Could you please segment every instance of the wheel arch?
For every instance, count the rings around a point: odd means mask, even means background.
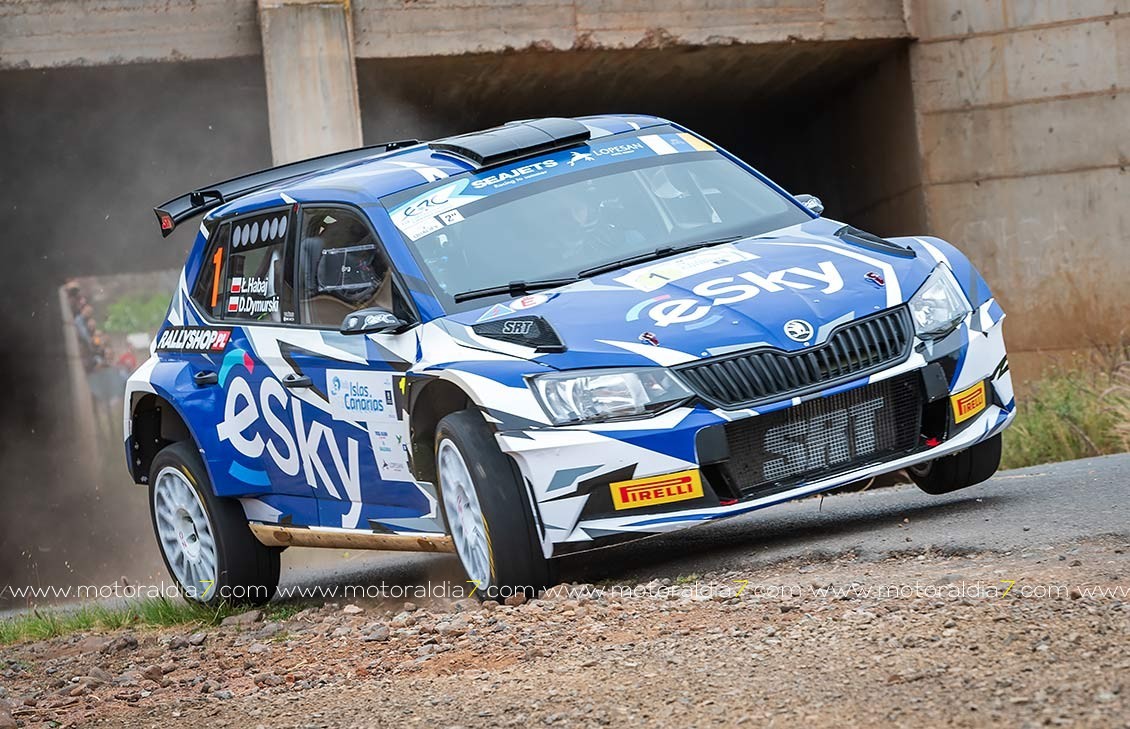
[[[437,425],[446,415],[477,406],[469,393],[457,384],[445,379],[433,378],[413,385],[409,391],[409,430],[412,447],[412,470],[418,480],[433,483],[437,481],[434,448],[434,444]]]
[[[162,449],[171,444],[184,441],[189,442],[198,447],[198,443],[184,417],[172,402],[160,393],[135,391],[131,395],[129,433],[126,443],[129,471],[135,483],[147,485],[153,460]],[[207,460],[203,459],[207,469]]]

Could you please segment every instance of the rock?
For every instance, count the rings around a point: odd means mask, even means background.
[[[214,693],[220,689],[220,683],[212,679],[208,679],[203,682],[200,687],[200,692],[204,694]]]
[[[245,626],[260,622],[262,619],[262,612],[259,610],[252,610],[229,616],[221,620],[221,627],[241,626]]]
[[[485,612],[490,612],[494,610],[499,607],[500,603],[494,600],[486,600],[481,603],[481,607]]]
[[[471,597],[467,597],[455,601],[452,607],[454,612],[458,613],[465,612],[474,612],[481,608],[481,602],[475,598]]]
[[[406,601],[402,607],[402,611],[408,613],[413,612],[419,609],[417,604],[410,601]]]
[[[515,607],[523,605],[527,602],[527,598],[524,592],[517,592],[514,594],[506,597],[504,601],[505,605]]]
[[[257,674],[253,681],[260,686],[279,686],[285,683],[285,679],[273,673]]]
[[[124,634],[113,641],[105,651],[115,653],[136,649],[138,646],[137,638],[131,634]]]
[[[363,641],[374,642],[384,642],[389,640],[391,634],[388,627],[382,625],[378,625],[363,636]]]
[[[90,636],[79,642],[77,646],[78,651],[82,653],[98,653],[107,652],[116,640],[112,637],[104,636]]]
[[[144,668],[141,673],[142,677],[153,682],[160,683],[164,675],[164,672],[161,666],[153,664]]]
[[[0,710],[0,729],[16,729],[17,724],[9,709],[4,708]]]
[[[254,633],[255,637],[262,638],[269,638],[277,635],[283,632],[283,627],[281,623],[276,621],[267,623],[261,628]]]
[[[465,634],[470,627],[466,620],[460,618],[456,618],[450,621],[439,623],[436,627],[436,632],[442,636],[455,637]]]
[[[88,675],[104,683],[111,683],[113,680],[113,675],[101,667],[95,666],[89,670]]]
[[[270,652],[270,647],[262,643],[255,642],[251,644],[251,645],[248,649],[248,654],[260,654]]]
[[[330,635],[335,638],[348,636],[352,633],[352,629],[345,626],[334,629]]]
[[[199,646],[203,644],[207,638],[207,634],[200,632],[191,634],[187,639],[187,642],[192,646]]]
[[[169,650],[179,650],[188,647],[189,644],[186,638],[182,636],[173,636],[170,640],[168,646]]]
[[[355,615],[363,613],[364,609],[356,605],[351,604],[347,604],[342,608],[341,613],[348,615]]]
[[[566,584],[562,583],[548,589],[543,592],[541,596],[542,600],[550,601],[567,598],[570,594],[570,587]]]
[[[233,695],[231,691],[226,689],[224,690],[215,691],[212,695],[219,699],[224,700],[231,699]]]

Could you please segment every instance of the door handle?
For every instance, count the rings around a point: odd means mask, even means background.
[[[193,382],[198,387],[203,387],[218,384],[218,373],[211,371],[205,371],[198,371],[193,374]]]
[[[285,375],[282,379],[283,385],[288,388],[303,388],[312,386],[312,381],[309,376],[293,373]]]

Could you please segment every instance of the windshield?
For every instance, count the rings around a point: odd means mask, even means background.
[[[676,248],[707,240],[760,234],[810,219],[794,203],[696,137],[672,132],[664,134],[622,135],[594,140],[585,147],[562,151],[520,162],[513,167],[495,168],[444,180],[421,193],[418,187],[382,200],[447,311],[459,311],[484,305],[483,299],[456,304],[455,294],[522,281],[572,278],[585,269],[666,248]]]

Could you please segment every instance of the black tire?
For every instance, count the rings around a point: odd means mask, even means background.
[[[1001,434],[955,454],[937,459],[908,469],[910,476],[921,490],[932,495],[942,495],[980,483],[992,477],[999,467],[1001,456]]]
[[[269,601],[277,589],[280,572],[280,549],[263,545],[252,534],[241,505],[235,499],[221,498],[214,495],[211,483],[198,451],[190,442],[179,442],[163,448],[152,461],[149,482],[149,501],[152,524],[161,554],[169,573],[178,584],[186,600],[212,606],[224,603],[235,605],[260,605]],[[184,584],[171,563],[159,533],[156,500],[158,477],[169,468],[180,471],[198,496],[215,543],[215,583],[209,587]]]
[[[513,461],[500,450],[490,427],[477,410],[464,410],[444,417],[437,426],[435,446],[437,470],[437,485],[441,495],[440,502],[450,533],[451,525],[444,500],[445,487],[440,465],[440,449],[445,440],[450,441],[458,450],[466,464],[478,498],[486,532],[490,566],[490,580],[474,594],[484,599],[501,599],[520,591],[531,597],[554,580],[556,572],[554,563],[543,556],[536,523],[532,513],[527,490]],[[469,575],[464,556],[460,552],[459,557]]]

